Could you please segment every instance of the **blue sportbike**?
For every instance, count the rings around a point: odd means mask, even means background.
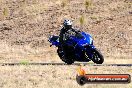
[[[104,58],[100,51],[93,45],[93,40],[90,34],[89,34],[85,32],[80,32],[73,36],[72,35],[67,39],[65,43],[67,43],[65,44],[69,46],[71,45],[75,47],[72,49],[74,52],[74,58],[72,57],[66,58],[66,57],[59,41],[59,36],[52,35],[50,36],[48,41],[51,43],[51,46],[54,45],[57,47],[58,47],[57,52],[59,56],[62,61],[68,64],[71,64],[75,62],[75,61],[84,62],[88,62],[92,60],[94,63],[98,64],[102,64],[104,62]]]

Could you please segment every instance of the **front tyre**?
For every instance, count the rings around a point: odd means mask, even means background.
[[[104,62],[104,58],[100,51],[99,50],[95,48],[93,51],[93,56],[92,61],[97,64],[102,64]]]

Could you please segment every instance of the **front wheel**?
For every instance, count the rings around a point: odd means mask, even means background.
[[[104,62],[104,58],[100,51],[98,49],[94,49],[93,52],[93,56],[92,61],[97,64],[102,64]]]

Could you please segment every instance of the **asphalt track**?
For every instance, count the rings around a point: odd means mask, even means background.
[[[61,66],[66,65],[68,64],[62,63],[0,63],[0,66],[9,66],[22,65],[60,65]],[[82,64],[85,66],[85,65],[90,66],[125,66],[128,67],[126,66],[131,67],[132,65],[132,64],[98,64],[84,63],[74,63],[71,65],[75,65],[78,66]]]

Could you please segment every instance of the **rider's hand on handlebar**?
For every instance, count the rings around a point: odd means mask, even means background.
[[[77,33],[76,36],[78,38],[83,38],[84,37],[81,33]]]

